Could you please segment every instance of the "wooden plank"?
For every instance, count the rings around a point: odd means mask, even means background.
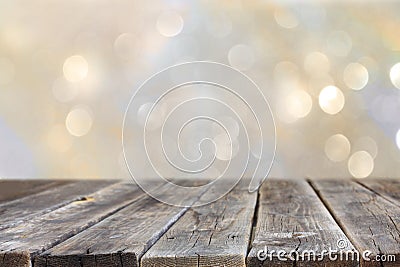
[[[260,190],[259,205],[256,225],[254,231],[254,237],[251,243],[251,248],[247,260],[249,267],[260,266],[356,266],[358,261],[344,258],[340,259],[341,253],[345,251],[354,252],[354,248],[309,184],[304,180],[279,181],[267,180]],[[325,253],[332,249],[332,259]],[[342,244],[337,245],[339,240],[343,240]],[[314,254],[307,254],[310,250]]]
[[[397,205],[400,205],[400,179],[361,179],[363,180],[358,180],[358,182],[393,203]]]
[[[144,194],[137,186],[129,183],[119,183],[107,187],[93,194],[52,211],[15,226],[4,229],[0,231],[0,258],[9,260],[0,264],[1,267],[12,266],[29,266],[30,262],[34,256],[64,241],[74,235],[95,224],[114,213],[120,209],[132,203]],[[26,259],[28,254],[28,261],[21,261],[21,258]]]
[[[16,252],[10,251],[10,252],[3,254],[1,258],[0,259],[0,266],[8,267],[15,266],[31,266],[30,256],[28,252]]]
[[[316,181],[311,183],[336,219],[359,252],[370,251],[369,261],[361,257],[361,266],[399,266],[400,262],[400,208],[357,183],[350,181]],[[384,262],[377,259],[377,255],[393,255],[396,257],[395,262]]]
[[[64,184],[71,183],[71,181],[65,180],[56,180],[58,181],[50,180],[44,180],[46,179],[38,180],[8,180],[4,179],[0,181],[0,203],[2,203],[20,198],[39,192],[46,190],[53,187],[59,186]]]
[[[40,215],[51,211],[68,204],[96,191],[119,181],[103,180],[101,181],[80,181],[74,182],[48,190],[21,198],[17,199],[13,201],[0,204],[0,230],[20,224]]]
[[[211,204],[192,208],[170,229],[161,238],[143,257],[141,261],[141,267],[178,266],[233,266],[237,267],[244,266],[251,232],[253,215],[257,199],[257,193],[249,194],[246,187],[239,187]],[[203,197],[204,201],[212,192],[207,192]]]
[[[115,266],[139,266],[139,259],[159,238],[162,234],[186,212],[189,207],[181,207],[171,206],[158,201],[149,196],[147,196],[109,217],[103,221],[47,251],[39,256],[34,261],[35,267],[66,267],[79,266],[83,267],[90,266],[102,267]],[[164,198],[172,198],[182,203],[195,202],[200,196],[185,196],[177,195],[170,190],[166,190],[164,186],[158,190],[158,195],[163,195]]]

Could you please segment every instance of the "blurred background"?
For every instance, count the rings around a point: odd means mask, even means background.
[[[275,118],[277,137],[276,157],[270,176],[277,177],[400,177],[400,2],[394,1],[353,2],[307,1],[303,3],[274,1],[111,1],[107,0],[91,1],[18,1],[0,1],[0,178],[128,178],[129,174],[125,165],[121,147],[122,120],[131,96],[148,77],[170,65],[193,60],[209,60],[227,64],[242,71],[255,81],[268,99]]]

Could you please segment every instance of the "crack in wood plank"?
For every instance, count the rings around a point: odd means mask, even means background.
[[[141,257],[179,218],[185,214],[189,207],[176,207],[164,204],[156,200],[149,196],[145,195],[144,197],[116,213],[90,228],[82,232],[68,240],[50,249],[36,258],[35,263],[37,267],[46,266],[74,266],[73,259],[80,259],[84,266],[92,266],[94,261],[97,266],[138,266]],[[193,203],[201,196],[176,196],[173,192],[169,192],[167,187],[161,187],[159,191],[165,197],[175,198],[183,203]],[[88,245],[91,247],[90,254],[84,253]]]
[[[400,223],[400,208],[391,202],[362,185],[353,181],[324,181],[312,181],[311,184],[337,221],[350,240],[361,253],[368,250],[372,252],[371,257],[375,259],[377,255],[393,255],[397,258],[395,262],[383,262],[380,257],[380,261],[368,261],[361,258],[361,266],[396,266],[400,260],[400,233],[398,227]]]
[[[257,198],[257,193],[251,194],[242,185],[238,185],[233,191],[216,201],[205,206],[195,207],[190,208],[185,215],[180,218],[155,244],[152,248],[148,250],[141,260],[141,267],[160,266],[190,266],[194,267],[199,266],[245,266],[245,259],[247,252],[251,232],[253,216]],[[214,192],[212,191],[205,194],[203,198],[208,199],[207,194]]]

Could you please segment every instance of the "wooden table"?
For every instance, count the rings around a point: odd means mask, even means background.
[[[381,179],[371,180],[278,180],[268,179],[258,193],[249,194],[246,187],[239,185],[227,195],[210,205],[197,207],[175,207],[158,202],[141,191],[139,187],[128,181],[107,180],[97,181],[13,181],[1,180],[0,185],[0,266],[144,266],[354,266],[400,266],[400,180]],[[369,254],[367,258],[350,256],[365,252]],[[199,196],[193,196],[194,201],[198,200]],[[201,198],[208,197],[206,192]]]

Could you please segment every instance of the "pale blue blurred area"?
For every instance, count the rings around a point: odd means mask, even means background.
[[[38,174],[34,162],[34,158],[32,152],[24,141],[10,128],[6,124],[2,118],[0,118],[0,178],[32,178],[37,177]]]

